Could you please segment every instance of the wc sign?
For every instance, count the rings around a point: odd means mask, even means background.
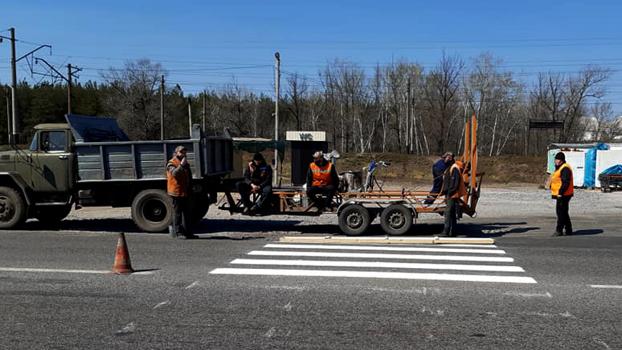
[[[323,131],[286,131],[286,141],[306,141],[308,142],[313,141],[326,141],[326,133]]]

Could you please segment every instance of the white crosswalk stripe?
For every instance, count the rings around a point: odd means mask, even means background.
[[[323,277],[386,279],[423,280],[505,283],[537,283],[534,278],[515,275],[526,271],[521,267],[507,264],[515,262],[513,258],[502,256],[507,252],[496,247],[471,245],[414,246],[374,245],[301,244],[272,243],[264,246],[262,250],[254,250],[246,253],[254,258],[239,258],[229,262],[233,267],[213,269],[209,274],[220,275]],[[411,254],[407,252],[425,252],[425,254]],[[419,259],[425,262],[412,262]]]

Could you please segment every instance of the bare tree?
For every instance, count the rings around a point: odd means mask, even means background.
[[[302,122],[305,118],[305,106],[307,99],[308,83],[307,78],[297,73],[293,73],[288,76],[287,81],[287,90],[285,96],[286,107],[289,112],[294,118],[296,122],[296,130],[302,130],[303,127]]]
[[[119,122],[131,138],[138,139],[155,139],[159,138],[160,124],[158,89],[161,75],[167,75],[159,63],[153,63],[147,59],[138,59],[140,60],[126,62],[122,69],[111,68],[106,72],[101,74],[103,79],[110,87],[110,92],[104,100],[105,107],[118,118]]]
[[[463,61],[457,56],[450,57],[443,54],[439,63],[426,77],[426,85],[424,91],[424,99],[428,112],[428,117],[435,126],[436,136],[436,151],[441,152],[446,149],[452,132],[452,127],[459,115],[459,98],[458,94],[460,87],[460,78],[464,65]]]

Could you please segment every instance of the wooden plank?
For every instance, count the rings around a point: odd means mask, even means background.
[[[426,244],[430,245],[437,244],[469,244],[490,245],[495,243],[495,240],[490,238],[468,238],[446,237],[398,237],[386,236],[382,237],[372,236],[346,237],[332,236],[324,235],[326,236],[284,236],[279,239],[279,242],[283,242],[292,243],[296,242],[301,243],[339,244]]]

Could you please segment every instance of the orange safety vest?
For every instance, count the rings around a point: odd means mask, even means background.
[[[458,199],[467,195],[467,192],[464,179],[462,175],[462,171],[460,165],[456,163],[454,163],[450,168],[450,177],[454,170],[457,170],[460,174],[460,179],[458,189],[451,197],[453,199]]]
[[[567,163],[563,163],[551,176],[551,180],[550,187],[552,196],[556,196],[560,194],[559,192],[561,188],[562,184],[561,173],[562,169],[567,168],[570,170],[571,174],[569,187],[566,190],[562,195],[565,196],[570,196],[574,194],[574,186],[572,168]]]
[[[167,193],[172,196],[177,197],[186,197],[189,195],[190,175],[190,169],[182,169],[180,173],[175,177],[168,169],[171,165],[175,167],[179,166],[181,162],[177,157],[173,157],[167,164],[166,168],[167,186]]]
[[[326,162],[326,164],[320,167],[316,163],[312,162],[309,167],[312,172],[312,187],[322,187],[327,186],[332,184],[331,172],[332,168],[332,162]]]

